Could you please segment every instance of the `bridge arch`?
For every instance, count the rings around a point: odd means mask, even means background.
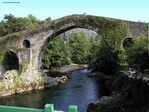
[[[4,73],[5,72],[9,70],[19,70],[19,59],[16,53],[10,50],[5,53],[2,63]]]
[[[108,34],[112,34],[113,36],[117,35],[123,37],[123,38],[131,36],[133,37],[143,35],[147,36],[147,27],[146,29],[147,24],[145,23],[141,23],[133,22],[122,20],[111,18],[96,16],[88,15],[84,14],[78,15],[80,14],[76,14],[67,16],[48,22],[41,24],[43,25],[33,27],[32,29],[27,29],[27,30],[8,35],[1,38],[0,39],[0,48],[1,52],[0,57],[0,68],[4,69],[1,67],[3,59],[3,55],[4,55],[6,50],[9,49],[14,49],[18,53],[12,52],[19,56],[15,59],[19,58],[20,63],[28,63],[28,68],[30,69],[31,68],[35,70],[35,71],[40,69],[41,63],[41,58],[43,54],[45,49],[50,41],[58,35],[66,31],[70,30],[74,28],[83,28],[92,30],[105,37],[108,37]],[[27,49],[25,48],[30,48],[28,47],[32,47],[31,49]],[[121,39],[121,43],[124,42]],[[24,40],[24,44],[22,43]],[[121,45],[122,48],[122,44]]]
[[[37,66],[38,70],[41,68],[42,64],[42,57],[50,41],[56,37],[58,35],[69,30],[76,28],[83,28],[91,30],[96,32],[101,35],[107,36],[112,33],[113,35],[117,35],[119,31],[120,30],[124,32],[121,32],[121,36],[124,37],[125,37],[127,33],[126,28],[126,24],[120,20],[116,20],[107,18],[94,16],[86,15],[71,15],[73,16],[68,16],[52,21],[49,25],[45,26],[46,30],[46,34],[44,35],[45,39],[40,46],[39,49],[37,58],[38,62]],[[50,30],[50,31],[48,30],[49,28]]]
[[[123,48],[126,48],[130,46],[133,42],[133,38],[131,37],[126,37],[128,38],[124,38],[123,43],[122,41]]]
[[[25,39],[25,41],[24,39],[22,44],[24,48],[30,48],[30,41]]]
[[[78,28],[87,29],[85,30],[90,30],[97,33],[98,35],[97,29],[92,29],[91,27],[87,27],[73,26],[74,27],[71,26],[63,29],[61,29],[54,33],[46,39],[45,43],[42,45],[41,50],[39,54],[38,61],[39,59],[38,68],[41,68],[42,66],[42,58],[46,48],[47,48],[50,43],[50,41],[51,41],[59,35],[61,35],[61,34],[74,29]]]

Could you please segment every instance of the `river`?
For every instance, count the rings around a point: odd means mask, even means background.
[[[61,84],[55,87],[53,87],[43,90],[39,91],[35,91],[19,94],[13,95],[8,97],[4,97],[0,98],[0,105],[17,106],[24,107],[39,108],[43,109],[45,104],[49,103],[54,104],[55,111],[56,110],[62,110],[67,112],[68,110],[69,105],[77,105],[78,107],[78,112],[86,112],[87,110],[87,105],[92,102],[101,97],[100,91],[98,85],[96,81],[96,78],[90,78],[86,75],[90,72],[86,69],[88,68],[84,68],[82,69],[73,71],[69,76],[70,78],[65,84]]]

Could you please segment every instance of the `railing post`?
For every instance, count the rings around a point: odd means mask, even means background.
[[[70,105],[69,108],[69,112],[79,112],[77,110],[77,106],[73,105]]]
[[[52,104],[46,104],[44,110],[44,112],[54,112],[54,105]]]

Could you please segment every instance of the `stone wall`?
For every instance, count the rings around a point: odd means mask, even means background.
[[[128,37],[131,37],[143,35],[147,35],[148,31],[148,27],[146,23],[138,22],[134,22],[130,21],[132,22],[128,21]]]

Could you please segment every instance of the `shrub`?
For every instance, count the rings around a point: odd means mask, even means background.
[[[126,49],[127,56],[127,60],[129,67],[139,70],[142,72],[143,72],[147,69],[149,68],[149,61],[148,46],[148,38],[144,36],[140,36],[142,37],[134,38],[133,40],[133,44],[129,47]]]

